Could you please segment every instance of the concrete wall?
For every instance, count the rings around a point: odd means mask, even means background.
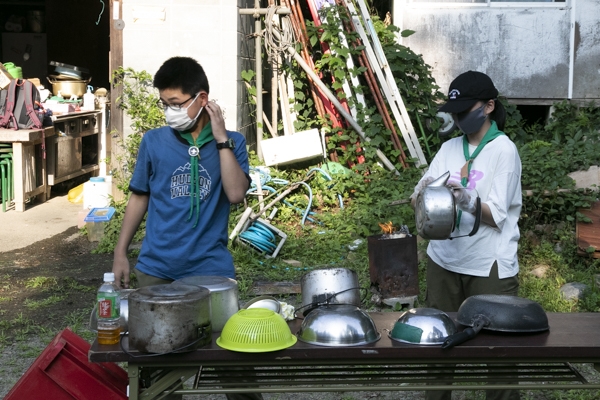
[[[433,76],[445,93],[452,79],[466,70],[479,70],[490,75],[502,94],[518,103],[549,104],[554,100],[567,98],[588,100],[600,98],[600,29],[598,23],[600,19],[600,0],[568,0],[562,3],[531,3],[509,2],[473,3],[438,2],[413,2],[409,0],[401,0],[394,3],[394,25],[416,31],[414,35],[398,40],[419,54],[423,54],[425,62],[433,67]]]
[[[248,8],[254,5],[254,0],[139,0],[123,0],[122,18],[124,22],[123,37],[123,66],[147,71],[153,75],[165,60],[173,56],[189,56],[199,61],[208,76],[210,87],[210,98],[215,99],[225,112],[226,129],[251,132],[245,98],[243,94],[240,70],[249,68],[248,63],[254,53],[252,39],[246,37],[253,32],[253,18],[249,16],[240,16],[238,11],[239,7]],[[124,128],[129,126],[128,121],[124,121]]]

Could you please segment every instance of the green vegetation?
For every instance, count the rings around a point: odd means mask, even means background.
[[[324,162],[315,167],[280,170],[262,168],[254,153],[250,153],[253,172],[278,193],[298,182],[303,183],[278,203],[271,223],[288,236],[277,258],[266,258],[252,248],[234,241],[230,246],[235,262],[241,294],[248,295],[255,280],[279,281],[298,280],[307,270],[329,266],[346,267],[358,271],[362,287],[369,288],[367,237],[381,233],[379,223],[391,223],[397,229],[403,226],[415,233],[414,212],[408,204],[398,201],[408,198],[421,174],[419,168],[395,166],[402,171],[399,177],[381,167],[374,153],[376,146],[393,159],[399,153],[391,145],[390,132],[381,121],[365,85],[354,89],[365,96],[365,107],[346,100],[359,108],[359,121],[371,139],[371,144],[360,143],[361,149],[348,143],[359,143],[356,133],[347,128],[339,135],[329,121],[318,116],[310,96],[307,77],[298,66],[289,61],[281,67],[294,78],[298,130],[316,127],[328,133],[328,150],[337,155],[339,163]],[[589,256],[578,255],[575,240],[575,223],[587,220],[578,210],[590,206],[597,196],[597,190],[577,190],[568,173],[600,163],[600,142],[597,128],[600,124],[600,110],[592,104],[582,107],[565,102],[554,104],[552,116],[547,123],[527,126],[515,106],[505,102],[508,114],[506,132],[519,148],[523,166],[522,186],[526,194],[520,224],[522,235],[519,252],[521,271],[521,295],[539,301],[547,311],[599,311],[600,295],[594,284],[594,275],[599,273],[599,262],[590,255],[596,249],[587,249]],[[375,17],[375,26],[414,124],[420,132],[419,140],[430,162],[445,139],[437,135],[436,105],[443,97],[431,74],[431,68],[409,49],[396,43],[397,27],[385,25]],[[117,101],[133,122],[134,134],[123,140],[124,153],[120,162],[121,170],[113,172],[126,194],[129,175],[133,169],[139,143],[144,131],[164,123],[148,73],[122,69],[114,74],[115,83],[123,86],[124,96]],[[346,70],[346,57],[355,57],[362,47],[346,49],[340,44],[340,33],[351,43],[357,38],[341,29],[348,16],[333,6],[325,17],[325,23],[317,29],[308,22],[308,30],[314,54],[321,54],[315,64],[323,76],[330,77],[335,90],[342,80],[357,76],[362,79],[363,67],[352,71]],[[114,203],[117,210],[96,252],[111,252],[116,243],[126,202]],[[558,290],[563,284],[575,281],[591,286],[581,301],[565,301]],[[232,206],[230,230],[235,226],[245,207]],[[260,211],[255,191],[247,196],[246,203],[255,213]],[[242,76],[253,92],[254,71],[244,71]],[[546,267],[544,277],[536,277],[530,272],[542,265]],[[291,267],[282,260],[300,261],[303,267]],[[145,232],[143,225],[134,240],[141,240]],[[331,52],[321,52],[321,43],[327,44]],[[357,240],[363,243],[351,250],[349,246]],[[426,288],[421,273],[421,289]],[[270,209],[261,218],[265,218],[274,210]],[[406,37],[414,32],[399,32]]]

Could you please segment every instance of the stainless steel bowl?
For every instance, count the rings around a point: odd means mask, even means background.
[[[316,308],[306,315],[297,334],[298,339],[304,342],[317,345],[334,347],[341,346],[354,346],[367,344],[375,342],[380,339],[380,334],[377,330],[373,321],[369,315],[356,306],[340,304],[340,305],[331,304]]]
[[[441,345],[448,336],[457,332],[456,326],[452,319],[443,311],[432,308],[413,308],[403,313],[398,319],[389,335],[390,338],[397,341],[406,343],[426,345]]]
[[[263,295],[252,299],[243,305],[242,309],[257,308],[263,308],[268,309],[275,312],[279,314],[281,313],[281,304],[276,298],[267,295]]]

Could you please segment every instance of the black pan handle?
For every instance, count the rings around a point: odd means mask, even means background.
[[[441,346],[443,350],[444,349],[450,348],[465,342],[475,337],[479,332],[485,325],[489,324],[489,320],[479,314],[473,321],[473,327],[469,327],[465,329],[461,332],[448,336]]]
[[[450,348],[465,342],[473,338],[477,334],[473,328],[469,327],[460,332],[456,333],[452,335],[448,336],[442,345],[442,349]]]

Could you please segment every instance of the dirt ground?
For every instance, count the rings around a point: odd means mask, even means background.
[[[88,241],[86,237],[80,234],[77,228],[73,227],[63,233],[21,249],[10,252],[0,253],[0,274],[2,281],[0,288],[0,297],[11,299],[0,303],[0,308],[3,320],[10,321],[21,319],[31,320],[34,324],[42,324],[50,329],[62,330],[65,316],[82,311],[89,310],[93,307],[97,288],[101,285],[104,272],[109,272],[112,267],[112,254],[91,254],[96,244]],[[55,294],[65,298],[49,307],[24,307],[26,301],[41,301],[50,294]],[[82,286],[89,288],[87,292]],[[51,278],[46,280],[40,278]]]
[[[96,245],[80,234],[75,226],[62,233],[21,249],[0,253],[0,350],[0,397],[2,399],[57,333],[69,326],[77,325],[81,331],[87,331],[87,323],[95,302],[96,290],[100,286],[104,272],[110,271],[112,264],[112,256],[108,254],[92,254],[91,251]]]

